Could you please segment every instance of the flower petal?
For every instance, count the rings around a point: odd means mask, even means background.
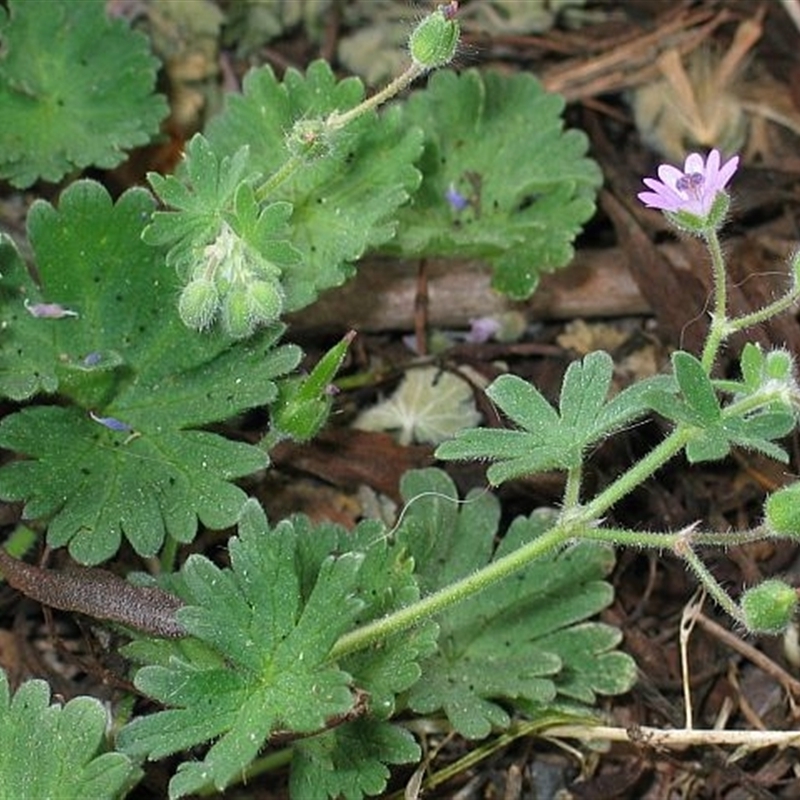
[[[645,178],[643,183],[671,207],[678,205],[684,202],[684,198],[679,194],[669,185],[650,178]]]
[[[716,149],[712,149],[707,158],[705,166],[705,174],[708,181],[711,182],[715,179],[719,171],[720,159],[720,152]]]
[[[661,164],[657,171],[659,178],[663,183],[674,189],[677,182],[684,174],[682,171],[672,165],[666,164]]]
[[[637,195],[637,197],[646,207],[670,211],[675,210],[677,203],[674,202],[662,195],[651,192],[642,192]]]
[[[720,189],[724,188],[727,185],[731,178],[738,168],[739,162],[739,156],[734,156],[725,163],[719,171],[718,180]]]
[[[685,160],[684,174],[689,174],[696,173],[705,174],[705,166],[704,161],[701,155],[697,153],[690,153]]]

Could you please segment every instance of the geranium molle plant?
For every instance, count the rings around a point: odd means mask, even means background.
[[[152,192],[135,186],[115,201],[97,181],[80,180],[61,191],[57,207],[40,200],[30,209],[28,228],[36,281],[9,238],[0,234],[0,397],[25,405],[0,420],[0,446],[21,456],[0,468],[0,499],[25,502],[25,515],[47,529],[47,542],[90,566],[113,558],[125,537],[138,556],[160,561],[157,593],[146,575],[137,587],[96,570],[60,573],[40,587],[10,554],[1,564],[8,582],[43,603],[112,621],[133,633],[125,654],[138,664],[132,684],[162,708],[148,716],[136,714],[116,735],[117,753],[92,758],[106,726],[98,705],[70,704],[53,714],[44,685],[24,686],[13,699],[0,672],[0,796],[117,798],[147,760],[185,754],[169,784],[169,799],[213,791],[290,760],[292,800],[385,795],[390,766],[421,761],[413,726],[394,716],[429,715],[469,739],[508,727],[514,716],[585,715],[598,696],[622,693],[636,680],[633,660],[618,649],[622,632],[592,619],[612,602],[613,544],[673,550],[721,606],[749,631],[778,632],[798,606],[793,588],[774,578],[734,599],[715,579],[697,549],[800,534],[797,493],[787,489],[770,499],[764,524],[743,531],[705,531],[699,522],[677,532],[627,529],[609,524],[611,508],[674,457],[693,463],[723,459],[737,446],[789,461],[779,441],[796,427],[799,393],[791,353],[745,346],[737,380],[713,376],[718,354],[729,335],[786,310],[800,297],[800,255],[792,260],[792,287],[769,306],[737,318],[728,315],[724,257],[718,240],[739,158],[691,154],[681,168],[663,164],[639,198],[706,242],[715,277],[713,314],[702,356],[676,351],[670,374],[647,378],[611,396],[614,366],[609,354],[595,351],[567,368],[556,407],[523,378],[503,374],[485,390],[510,426],[463,430],[435,451],[440,460],[484,459],[491,485],[553,469],[566,475],[559,504],[506,523],[498,498],[478,488],[461,503],[455,484],[441,469],[409,472],[401,483],[406,508],[394,529],[367,519],[350,530],[296,516],[273,523],[234,480],[263,470],[276,442],[311,439],[329,417],[335,377],[354,334],[349,334],[301,377],[299,346],[284,342],[284,315],[308,306],[326,289],[344,283],[368,248],[422,259],[437,256],[480,257],[494,266],[494,287],[520,300],[534,291],[539,275],[569,262],[574,237],[592,213],[601,174],[587,157],[586,135],[562,129],[563,99],[547,94],[530,75],[440,71],[406,101],[376,110],[422,75],[449,62],[458,44],[457,1],[450,0],[423,19],[409,41],[410,67],[384,89],[366,98],[358,79],[338,79],[325,61],[278,78],[269,67],[254,69],[220,115],[192,139],[176,175],[149,175]],[[594,495],[584,480],[586,460],[600,442],[655,411],[671,426],[663,441]],[[10,25],[0,12],[0,77],[13,77],[6,53],[23,66],[42,56],[52,24],[38,3],[11,0]],[[10,178],[23,186],[81,164],[110,163],[94,146],[70,159],[60,154],[13,161]],[[174,568],[201,525],[218,531],[236,525],[223,566],[196,551]],[[259,442],[229,440],[217,424],[255,408],[268,411],[269,428]],[[64,39],[85,27],[74,8],[100,19],[103,1],[51,0]],[[128,35],[124,64],[149,64]],[[139,122],[132,134],[111,136],[112,148],[138,142]],[[14,102],[27,107],[29,98],[13,80]],[[80,742],[74,753],[56,752],[65,740]],[[150,126],[162,103],[148,101]],[[142,86],[118,95],[141,100]]]
[[[766,523],[746,531],[704,532],[699,522],[675,533],[612,529],[601,524],[609,509],[673,458],[683,454],[690,463],[724,459],[734,447],[753,449],[785,463],[789,457],[777,441],[796,427],[800,397],[793,358],[782,348],[768,353],[749,343],[741,354],[741,379],[721,381],[712,375],[721,346],[732,334],[790,309],[800,296],[800,254],[791,259],[791,286],[783,296],[757,311],[738,317],[729,316],[724,255],[717,235],[730,206],[726,189],[740,163],[736,155],[723,163],[719,150],[712,150],[707,157],[692,152],[681,168],[664,163],[657,170],[658,177],[643,180],[648,190],[637,195],[646,207],[660,209],[674,226],[701,236],[709,249],[714,277],[714,301],[709,330],[701,357],[679,350],[672,355],[672,374],[642,380],[608,400],[612,369],[611,357],[602,352],[592,353],[566,370],[557,411],[531,384],[513,375],[502,375],[487,388],[487,396],[518,428],[464,430],[435,451],[440,459],[481,459],[493,461],[486,474],[492,485],[535,472],[556,469],[566,471],[565,491],[556,524],[535,542],[511,555],[519,564],[534,556],[535,548],[563,546],[568,540],[586,539],[671,550],[683,560],[718,604],[749,631],[775,632],[790,622],[797,606],[790,587],[777,579],[747,590],[737,603],[723,588],[697,554],[696,547],[735,545],[767,537],[800,535],[800,515],[785,514],[786,503],[768,503]],[[583,473],[585,457],[595,443],[652,410],[664,417],[674,426],[663,441],[593,498],[584,498]],[[486,580],[484,570],[472,577],[472,581]],[[767,615],[765,605],[778,611]]]

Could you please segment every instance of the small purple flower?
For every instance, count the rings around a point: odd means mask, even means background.
[[[475,318],[470,320],[470,332],[465,336],[465,341],[469,343],[478,344],[486,343],[499,332],[502,326],[499,320],[490,316]]]
[[[67,317],[73,317],[77,318],[79,316],[77,312],[65,308],[57,303],[30,303],[27,298],[24,301],[24,305],[27,311],[33,316],[39,318],[59,319]]]
[[[128,424],[114,417],[103,417],[99,416],[90,410],[89,415],[92,420],[111,430],[121,432],[132,432],[133,428]]]
[[[699,153],[692,153],[686,158],[683,171],[674,166],[667,164],[660,165],[657,172],[660,180],[646,178],[642,181],[651,191],[638,193],[637,197],[647,208],[653,208],[672,213],[683,211],[702,218],[707,217],[718,194],[723,191],[738,167],[740,157],[734,156],[720,167],[721,158],[718,150],[712,149],[705,161]]]
[[[87,354],[82,361],[82,366],[89,368],[96,366],[101,363],[103,357],[101,353],[94,351]]]
[[[458,191],[452,183],[450,185],[445,193],[445,198],[455,212],[460,212],[467,208],[470,203],[469,199]]]

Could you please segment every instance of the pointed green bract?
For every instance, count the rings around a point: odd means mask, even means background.
[[[40,178],[54,183],[70,171],[92,165],[109,169],[124,159],[126,149],[145,144],[158,132],[159,122],[168,113],[164,97],[153,93],[158,62],[151,56],[146,38],[130,29],[123,21],[108,19],[103,0],[81,0],[77,2],[37,2],[10,0],[8,13],[0,9],[0,119],[0,175],[19,187],[28,187]]]
[[[527,298],[535,289],[540,275],[568,264],[573,255],[572,241],[593,213],[595,196],[602,179],[597,165],[586,157],[589,142],[583,132],[563,130],[564,99],[546,92],[532,75],[504,75],[467,70],[460,75],[444,70],[432,75],[424,92],[414,93],[402,111],[405,124],[421,126],[425,133],[425,150],[419,164],[425,178],[410,205],[401,211],[397,236],[386,248],[407,257],[473,257],[488,260],[494,267],[493,286],[516,300]],[[460,209],[448,202],[448,195],[454,191],[467,205]]]

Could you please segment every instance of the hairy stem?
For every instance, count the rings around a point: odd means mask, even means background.
[[[580,518],[586,525],[599,519],[606,511],[641,484],[682,450],[685,445],[693,438],[694,432],[688,426],[678,425],[661,443],[608,486],[590,502],[580,509]]]
[[[330,656],[334,660],[384,641],[387,637],[412,627],[424,620],[440,613],[452,605],[470,597],[564,544],[572,536],[572,528],[565,525],[556,526],[517,550],[502,557],[470,575],[410,605],[343,635],[333,647]]]
[[[707,374],[710,374],[717,357],[720,348],[725,339],[731,332],[727,317],[727,280],[724,259],[719,238],[715,229],[711,229],[705,233],[705,240],[711,257],[715,300],[711,323],[702,354],[701,362]]]

